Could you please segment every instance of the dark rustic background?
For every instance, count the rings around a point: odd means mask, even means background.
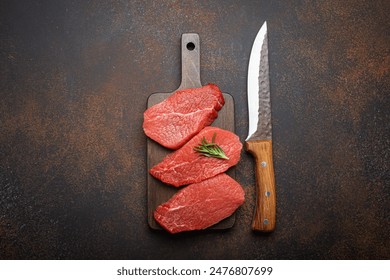
[[[3,1],[0,5],[0,258],[5,259],[270,259],[388,259],[390,255],[390,172],[390,99],[390,1],[143,1]],[[269,23],[270,70],[273,112],[274,154],[277,189],[277,229],[271,234],[254,234],[250,228],[254,204],[254,166],[252,157],[244,152],[237,168],[237,179],[246,191],[246,202],[238,211],[235,227],[227,231],[195,233],[174,236],[148,229],[146,205],[146,138],[141,128],[148,95],[156,92],[169,92],[177,88],[180,82],[180,37],[182,33],[197,32],[201,40],[201,83],[214,82],[234,97],[236,108],[236,132],[243,141],[247,134],[246,76],[251,44],[264,19]]]

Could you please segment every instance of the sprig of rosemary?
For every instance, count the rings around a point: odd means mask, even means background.
[[[216,131],[213,135],[211,144],[208,142],[205,137],[204,137],[199,145],[195,147],[194,148],[195,151],[201,153],[203,156],[224,159],[228,160],[229,159],[219,145],[215,143],[216,133]]]

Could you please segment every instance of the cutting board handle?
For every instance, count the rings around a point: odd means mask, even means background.
[[[195,33],[183,33],[181,41],[181,52],[182,70],[182,74],[181,83],[178,89],[192,88],[201,87],[200,74],[200,44],[199,35]]]

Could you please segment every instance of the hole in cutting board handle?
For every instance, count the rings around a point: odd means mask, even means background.
[[[186,46],[189,51],[191,51],[195,49],[195,44],[193,42],[189,42],[189,44],[188,42]]]

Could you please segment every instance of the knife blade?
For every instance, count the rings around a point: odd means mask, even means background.
[[[245,147],[248,152],[252,154],[255,160],[256,192],[256,202],[252,225],[253,231],[261,231],[268,232],[273,231],[275,227],[276,205],[275,180],[272,153],[272,134],[271,111],[268,53],[267,23],[265,21],[257,34],[253,44],[250,56],[248,70],[248,82],[247,86],[249,125],[248,136],[245,141]]]

